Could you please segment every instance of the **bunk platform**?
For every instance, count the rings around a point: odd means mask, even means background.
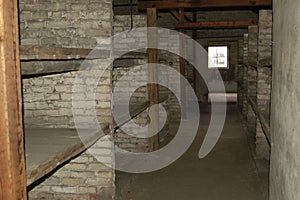
[[[95,143],[100,138],[100,134],[94,133],[86,146],[82,143],[76,130],[77,129],[43,128],[25,128],[25,145],[26,163],[27,185],[28,186],[50,173],[61,165],[80,154]],[[109,129],[108,126],[105,126],[105,131]],[[86,132],[91,131],[87,129]]]

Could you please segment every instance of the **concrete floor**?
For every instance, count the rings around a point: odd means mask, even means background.
[[[117,172],[116,185],[117,183],[117,200],[124,200],[203,200],[266,200],[268,195],[267,188],[268,188],[267,173],[263,176],[259,176],[248,142],[246,134],[242,125],[242,120],[235,105],[230,105],[228,108],[226,123],[221,138],[211,153],[206,158],[199,160],[198,153],[208,126],[210,117],[208,106],[202,106],[201,111],[201,122],[196,139],[190,148],[181,158],[171,165],[165,168],[155,172],[143,174],[130,174],[122,172]]]

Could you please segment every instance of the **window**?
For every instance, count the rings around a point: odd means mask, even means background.
[[[229,67],[228,62],[228,46],[209,46],[208,49],[208,68],[212,68],[210,69],[217,68],[227,68]]]

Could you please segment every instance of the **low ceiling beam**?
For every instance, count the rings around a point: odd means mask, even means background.
[[[180,23],[176,25],[176,29],[235,29],[248,28],[248,26],[253,25],[257,25],[257,22],[255,21],[222,21],[220,22],[196,22],[184,23]]]
[[[253,7],[268,6],[272,6],[272,0],[200,0],[169,0],[159,0],[155,1],[139,1],[138,3],[138,7],[139,9],[143,9],[155,7],[158,9],[166,9],[185,8],[211,8],[242,7]]]

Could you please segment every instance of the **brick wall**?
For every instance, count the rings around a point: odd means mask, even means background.
[[[243,81],[239,83],[240,90],[239,105],[242,105],[242,113],[247,122],[248,131],[255,136],[255,142],[256,158],[261,159],[269,159],[269,146],[261,123],[262,123],[249,102],[246,97],[249,96],[253,101],[260,115],[264,117],[267,123],[269,123],[270,115],[270,101],[272,69],[271,67],[272,55],[272,10],[259,10],[259,22],[258,26],[249,26],[248,33],[244,35],[244,53],[243,57],[244,63],[244,67],[241,67],[239,74],[243,77]]]
[[[257,61],[258,38],[258,26],[254,25],[256,26],[249,26],[248,30],[249,34],[248,39],[248,66],[247,64],[248,72],[248,81],[247,85],[248,91],[248,96],[253,99],[253,100],[256,105],[257,99],[257,90],[256,92],[257,84],[257,73],[256,69]],[[247,116],[247,121],[248,131],[253,134],[255,135],[256,127],[256,121],[257,119],[255,114],[251,105],[249,103],[248,107]]]
[[[19,2],[20,12],[20,33],[22,45],[44,45],[81,48],[92,48],[96,47],[97,43],[112,35],[112,1],[107,1],[99,0],[79,1],[75,0],[54,2],[50,0],[40,1],[23,0]],[[44,125],[47,127],[65,127],[73,128],[74,124],[71,111],[71,102],[72,85],[77,75],[76,71],[67,73],[45,76],[27,78],[23,79],[24,104],[25,120],[25,125],[32,127],[40,127]],[[103,78],[105,80],[99,84],[98,95],[100,99],[96,102],[98,107],[104,114],[102,120],[105,123],[112,123],[111,117],[109,117],[110,102],[111,86],[111,75],[109,69]],[[22,62],[21,65],[28,67],[46,65],[61,67],[65,65],[80,65],[82,62],[66,61],[45,61],[41,62]],[[101,66],[106,67],[108,61],[100,60]],[[49,117],[47,113],[52,114]]]
[[[260,10],[259,15],[259,25],[258,46],[258,50],[257,81],[257,106],[260,113],[264,116],[268,124],[270,117],[270,108],[271,88],[272,72],[271,68],[272,46],[272,10]],[[260,158],[269,159],[269,146],[266,140],[260,121],[258,121],[256,129],[256,150],[257,154]]]
[[[68,72],[59,74],[36,77],[37,78],[27,78],[23,79],[23,88],[25,125],[26,127],[53,128],[75,128],[72,110],[72,89],[77,73],[78,72]],[[98,119],[101,124],[105,124],[112,123],[110,99],[111,99],[111,86],[110,82],[111,78],[111,72],[107,71],[101,80],[101,84],[96,90],[96,103],[95,107],[97,111]],[[82,111],[83,114],[85,109],[83,106]],[[82,100],[84,102],[84,95]]]
[[[238,42],[238,50],[239,48],[238,55],[238,59],[237,74],[238,92],[238,107],[241,113],[243,112],[243,103],[245,96],[243,81],[244,75],[244,67],[243,63],[244,49],[244,40],[242,39],[241,38]]]
[[[113,85],[115,88],[117,81],[123,87],[116,90],[114,87],[114,94],[123,97],[128,97],[129,93],[127,92],[137,89],[130,98],[130,102],[133,107],[143,102],[148,99],[148,92],[146,86],[138,88],[139,84],[148,80],[147,71],[136,71],[130,75],[126,75],[124,79],[125,74],[133,70],[134,67],[148,63],[148,59],[146,53],[146,49],[138,50],[141,54],[135,57],[127,54],[118,59],[114,62],[113,75]],[[116,144],[120,147],[129,151],[138,152],[147,152],[151,150],[149,149],[151,140],[148,138],[145,139],[133,137],[119,128],[115,132],[114,137]],[[132,15],[132,23],[131,21],[131,16],[127,15],[114,15],[114,33],[116,34],[125,31],[129,31],[131,28],[131,23],[133,26],[132,28],[142,27],[146,27],[147,23],[147,16],[143,13],[141,13]],[[159,87],[160,95],[169,94],[171,98],[163,104],[168,112],[168,120],[177,119],[179,107],[177,101],[165,87]],[[127,35],[125,33],[123,36],[125,40],[122,40],[122,42],[114,41],[114,50],[124,50],[134,44],[142,43],[146,43],[147,36],[142,34],[135,35],[135,38],[126,39]],[[179,57],[163,51],[158,51],[158,59],[159,63],[168,65],[179,70]],[[149,121],[147,113],[148,109],[135,117],[131,123],[136,123],[140,125],[145,126]],[[175,40],[175,42],[171,42],[168,44],[178,44],[177,38],[165,36],[160,42],[164,43],[168,40]],[[163,139],[167,132],[168,126],[166,126],[160,134],[160,138]],[[171,80],[178,83],[178,76],[173,79],[166,75],[166,79]],[[130,124],[125,124],[129,129],[130,134]],[[114,101],[119,101],[115,97]],[[145,56],[141,55],[145,52]],[[160,18],[159,22],[161,22]]]
[[[62,1],[40,0],[19,0],[19,6],[21,13],[20,17],[21,43],[24,45],[50,45],[70,47],[81,48],[94,47],[97,43],[97,41],[111,36],[112,2],[111,0],[90,0],[82,1],[78,0]]]
[[[115,187],[114,185],[115,173],[111,168],[114,162],[112,152],[113,147],[108,136],[100,140],[87,151],[83,153],[74,159],[73,159],[65,165],[45,178],[41,183],[32,189],[29,193],[29,199],[35,200],[46,199],[78,199],[83,200],[114,199]],[[90,154],[90,150],[95,156],[95,149],[98,155],[95,157]],[[99,156],[100,156],[101,163],[97,158]]]
[[[94,48],[99,43],[112,35],[112,0],[89,0],[85,1],[73,0],[67,1],[37,0],[19,0],[20,14],[20,36],[22,45],[36,45],[65,47],[82,48]],[[29,199],[113,199],[114,193],[114,178],[115,174],[114,170],[97,161],[89,152],[97,147],[97,154],[101,160],[112,166],[114,162],[114,158],[111,153],[113,149],[112,143],[98,141],[94,146],[66,164],[58,168],[57,171],[47,177],[29,191]],[[65,72],[65,73],[46,75],[35,75],[23,77],[23,86],[25,126],[30,127],[65,128],[74,128],[74,120],[72,114],[72,87],[78,72]],[[99,122],[103,124],[112,124],[111,107],[112,81],[112,68],[110,65],[102,78],[101,78],[95,91],[96,99],[95,106]],[[82,61],[37,61],[31,62],[22,62],[21,65],[26,67],[51,66],[63,67],[66,65],[80,65]],[[104,69],[108,64],[108,60],[96,60],[88,62],[91,64],[96,62]],[[82,95],[83,107],[81,112],[84,116],[85,95],[83,91]],[[89,76],[86,80],[82,80],[82,84],[89,84]],[[106,49],[110,48],[111,44],[107,44]]]
[[[242,114],[245,120],[246,118],[247,120],[248,105],[249,105],[247,96],[248,94],[248,67],[247,69],[248,61],[248,41],[249,41],[248,37],[249,37],[248,33],[246,34],[244,34],[244,40],[243,57],[243,66],[242,70],[243,78],[241,87],[243,88],[243,94],[244,98],[242,99],[243,103],[242,101],[243,108],[242,109]]]

